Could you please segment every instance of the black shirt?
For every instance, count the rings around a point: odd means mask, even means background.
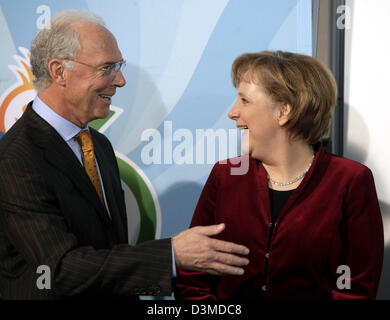
[[[274,225],[274,223],[282,210],[284,206],[287,202],[290,196],[293,192],[294,190],[283,191],[275,190],[269,188],[270,203],[271,211],[271,221]]]

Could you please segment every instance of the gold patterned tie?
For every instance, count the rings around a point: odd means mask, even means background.
[[[97,170],[95,156],[92,139],[89,131],[85,130],[76,135],[75,138],[79,144],[82,150],[84,158],[84,167],[90,179],[96,190],[103,205],[104,205],[104,202],[102,190]]]

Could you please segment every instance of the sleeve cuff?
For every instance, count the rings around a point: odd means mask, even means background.
[[[174,253],[173,244],[171,239],[171,243],[172,259],[172,278],[176,278],[177,274],[176,271],[176,267]]]

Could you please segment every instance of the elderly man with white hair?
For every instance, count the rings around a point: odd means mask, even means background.
[[[172,291],[172,280],[175,276],[176,267],[215,274],[227,274],[240,275],[248,261],[243,255],[248,254],[248,249],[240,245],[210,238],[225,229],[223,224],[189,229],[172,238],[155,240],[132,246],[127,243],[128,235],[124,197],[115,156],[111,145],[106,137],[88,126],[88,122],[108,116],[112,97],[126,82],[121,71],[125,63],[114,36],[105,26],[102,20],[91,13],[73,10],[60,13],[52,22],[50,28],[39,31],[32,43],[31,54],[31,63],[38,95],[29,105],[21,118],[0,141],[0,294],[3,299],[60,299],[68,297],[82,297],[101,296],[134,298],[138,295],[170,295]],[[37,268],[43,265],[51,270],[51,290],[41,290],[37,284]]]

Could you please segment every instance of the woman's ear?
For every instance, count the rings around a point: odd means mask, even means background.
[[[292,109],[290,104],[286,103],[282,103],[279,108],[278,113],[278,121],[280,126],[283,126],[289,121]]]
[[[60,86],[65,86],[66,82],[66,78],[65,76],[66,70],[63,65],[61,60],[59,59],[53,59],[49,62],[48,67],[48,69],[52,82],[55,83]]]

